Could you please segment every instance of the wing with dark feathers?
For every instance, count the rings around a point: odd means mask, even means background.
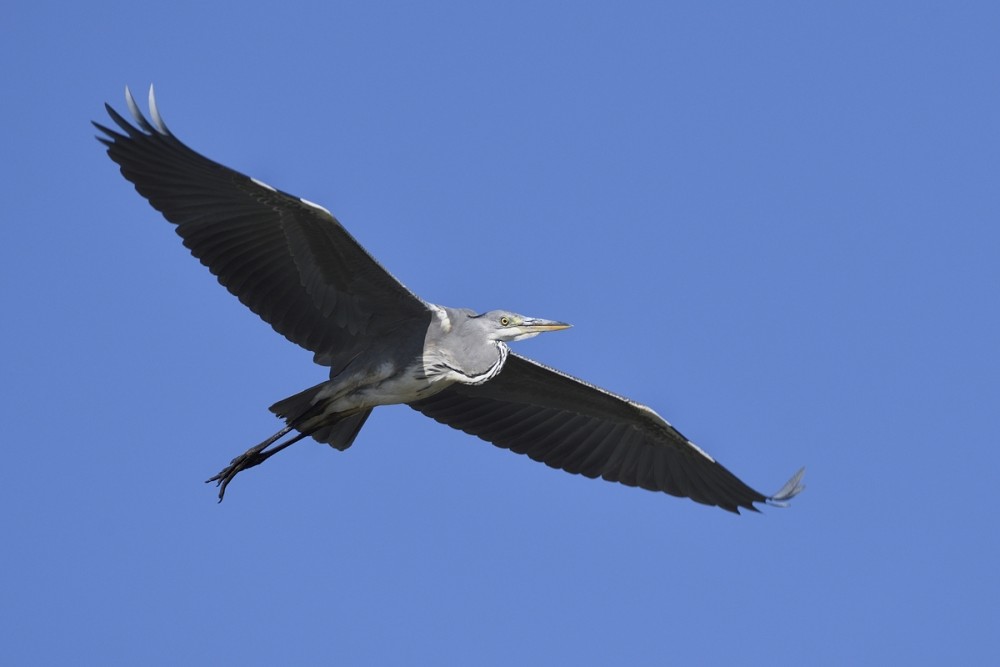
[[[628,400],[512,353],[498,377],[481,385],[454,385],[431,397],[409,404],[415,409],[436,420],[510,450],[565,471],[683,497],[738,513],[739,507],[755,511],[754,503],[782,504],[801,491],[801,470],[775,496],[766,496],[749,487],[685,437],[648,407]]]
[[[134,188],[174,225],[184,244],[232,294],[289,340],[313,352],[317,363],[337,366],[345,355],[353,354],[365,339],[389,331],[404,320],[426,316],[427,307],[375,261],[326,209],[276,189],[208,159],[184,145],[167,129],[157,110],[151,86],[149,100],[152,123],[143,116],[127,88],[126,99],[137,128],[106,104],[107,111],[122,133],[94,123],[105,136],[98,137]]]

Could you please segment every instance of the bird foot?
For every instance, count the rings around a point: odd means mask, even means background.
[[[256,447],[234,458],[229,465],[214,476],[207,480],[206,483],[216,482],[219,489],[218,500],[222,502],[227,486],[235,477],[241,471],[257,466],[269,457],[271,453],[263,454],[261,450]]]
[[[218,499],[222,502],[227,487],[239,472],[259,465],[275,454],[301,439],[305,435],[300,433],[290,440],[280,444],[267,451],[272,445],[291,430],[292,426],[287,426],[276,434],[231,460],[230,465],[206,481],[206,483],[216,482],[219,489]]]

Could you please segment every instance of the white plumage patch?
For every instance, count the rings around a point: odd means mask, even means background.
[[[316,209],[328,215],[332,216],[329,210],[322,206],[313,202],[303,198],[299,198],[299,201],[306,205]]]
[[[427,303],[428,306],[440,322],[441,328],[444,333],[449,333],[452,328],[452,324],[450,318],[444,309],[436,305]]]
[[[647,406],[627,399],[622,400],[626,400],[634,406],[653,415],[660,420],[672,428],[674,428],[670,422],[662,417],[652,409]],[[715,459],[702,449],[689,440],[685,438],[684,439],[687,445],[688,445],[711,462],[716,463]]]
[[[275,188],[264,182],[252,177],[249,178],[253,183],[266,189],[273,192],[278,192]]]

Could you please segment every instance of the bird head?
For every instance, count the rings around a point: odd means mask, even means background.
[[[484,325],[490,338],[497,341],[510,342],[531,338],[543,332],[562,330],[572,326],[562,322],[529,317],[508,311],[494,310],[482,314],[477,317]]]

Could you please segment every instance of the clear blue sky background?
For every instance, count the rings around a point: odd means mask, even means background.
[[[36,3],[9,6],[1,30],[3,230],[0,263],[3,315],[0,618],[2,664],[99,664],[988,664],[998,655],[998,519],[996,507],[1000,342],[1000,10],[996,3],[863,2],[521,3]],[[790,509],[738,517],[686,501],[559,473],[435,423],[402,406],[379,410],[347,453],[304,442],[236,480],[222,506],[203,480],[279,426],[266,406],[323,378],[324,372],[221,289],[107,159],[90,126],[108,100],[121,110],[125,83],[143,93],[152,80],[166,121],[185,142],[217,160],[326,206],[397,276],[430,301],[484,310],[499,307],[573,322],[574,329],[520,344],[518,351],[651,405],[753,486],[772,493],[802,464],[809,488]]]

